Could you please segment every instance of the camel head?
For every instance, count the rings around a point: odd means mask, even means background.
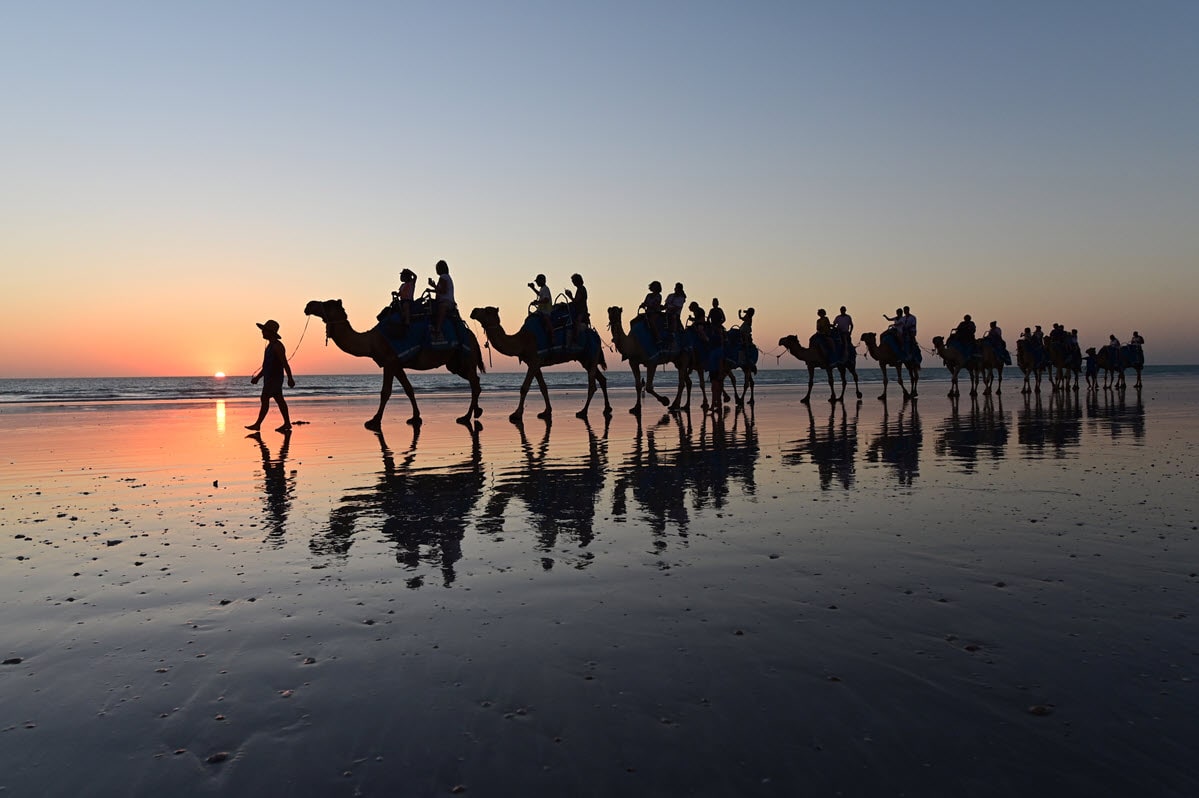
[[[935,336],[932,340],[935,350],[940,351],[944,346],[944,336]]]
[[[779,339],[779,345],[788,348],[788,349],[801,347],[798,337],[795,335],[789,335]]]
[[[868,347],[873,348],[876,346],[876,334],[873,332],[863,332],[860,337],[860,341],[866,343]]]
[[[305,310],[305,315],[315,315],[326,323],[337,321],[342,321],[347,319],[347,315],[342,305],[342,300],[338,299],[333,299],[322,301],[314,300],[307,303]]]
[[[623,310],[621,307],[617,306],[612,306],[608,308],[609,326],[612,327],[620,327]]]
[[[480,322],[484,328],[500,326],[499,308],[491,306],[487,306],[473,309],[470,314],[470,318]]]

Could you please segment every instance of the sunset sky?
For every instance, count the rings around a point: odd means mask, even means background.
[[[559,293],[575,270],[585,275],[597,320],[609,304],[635,310],[650,279],[684,282],[691,299],[757,309],[756,340],[770,354],[781,334],[813,332],[817,308],[848,305],[860,330],[881,329],[897,305],[911,304],[925,342],[970,312],[981,324],[996,318],[1011,341],[1023,326],[1059,322],[1080,329],[1084,347],[1141,330],[1149,363],[1199,363],[1194,304],[1199,297],[1199,3],[1191,2],[610,2],[48,2],[8,4],[0,34],[3,148],[0,152],[0,377],[247,374],[260,362],[262,343],[253,322],[277,318],[290,352],[300,338],[309,299],[341,298],[358,328],[369,327],[407,265],[425,280],[440,257],[450,263],[464,317],[475,305],[498,305],[509,330],[521,324],[537,272]],[[314,320],[292,363],[297,375],[375,370],[324,343],[323,326]]]

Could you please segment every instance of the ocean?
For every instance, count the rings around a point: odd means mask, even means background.
[[[252,385],[248,376],[195,376],[191,377],[0,378],[0,404],[23,403],[68,404],[73,403],[168,401],[255,398],[260,395],[260,386]],[[380,388],[380,373],[350,375],[298,375],[295,389],[285,389],[289,398],[376,395]],[[455,375],[441,372],[408,372],[418,394],[450,395],[468,393],[466,383]],[[762,369],[756,376],[756,386],[792,386],[806,390],[808,372],[803,369]],[[580,369],[545,371],[546,381],[551,391],[586,391],[586,375]],[[1199,365],[1156,365],[1146,367],[1143,378],[1146,382],[1199,377]],[[482,377],[484,392],[517,392],[524,377],[523,372],[489,372]],[[610,388],[632,388],[632,375],[625,364],[615,364],[606,373]],[[931,367],[921,370],[921,385],[949,382],[949,374],[945,368]],[[872,364],[859,370],[859,383],[864,386],[881,385],[881,371]],[[672,390],[678,382],[673,368],[657,371],[656,388]],[[1015,367],[1004,371],[1008,392],[1018,393],[1021,376]],[[827,383],[823,373],[818,372],[812,394],[816,397]],[[867,398],[873,398],[872,390],[862,389]]]

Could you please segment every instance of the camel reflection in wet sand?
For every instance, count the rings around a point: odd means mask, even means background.
[[[934,450],[938,457],[948,458],[959,464],[963,472],[972,473],[976,471],[980,460],[985,457],[996,462],[1003,460],[1010,435],[1010,431],[1001,397],[974,397],[951,399],[951,412],[937,429]],[[968,409],[963,411],[962,404],[968,404]]]
[[[782,453],[782,461],[785,466],[794,467],[810,462],[816,466],[822,490],[830,490],[835,480],[844,491],[852,489],[856,476],[856,462],[859,443],[857,429],[862,402],[858,401],[854,406],[854,413],[850,415],[844,403],[831,405],[826,425],[818,425],[810,404],[806,404],[809,422],[807,436],[791,443]]]
[[[256,443],[259,448],[263,465],[263,483],[267,536],[267,542],[276,548],[284,543],[283,537],[289,511],[295,494],[296,482],[296,472],[287,473],[286,464],[291,438],[291,429],[283,432],[283,438],[277,457],[272,457],[270,450],[263,440],[259,432],[255,432],[245,437]]]
[[[1081,441],[1082,411],[1078,395],[1073,392],[1058,392],[1051,395],[1048,401],[1043,401],[1040,395],[1025,396],[1023,405],[1018,415],[1018,439],[1024,457],[1040,459],[1046,457],[1061,458],[1078,454]]]
[[[1127,389],[1119,389],[1102,393],[1094,392],[1087,398],[1086,411],[1089,426],[1109,433],[1113,439],[1129,436],[1138,441],[1143,440],[1146,434],[1145,409],[1142,398],[1142,389],[1134,387],[1134,398],[1128,402]]]
[[[383,466],[375,484],[347,490],[336,507],[331,511],[328,529],[313,538],[309,546],[314,553],[342,557],[347,555],[356,535],[367,529],[378,529],[395,544],[397,562],[414,574],[406,582],[411,589],[423,586],[425,578],[421,567],[433,567],[440,571],[442,584],[449,587],[455,580],[455,565],[462,557],[462,541],[469,522],[469,514],[483,492],[485,480],[478,426],[468,426],[471,442],[470,455],[459,465],[433,470],[414,468],[420,432],[420,426],[413,427],[411,444],[398,460],[380,432],[376,432],[381,452]]]
[[[529,439],[525,425],[519,418],[513,420],[519,432],[523,461],[516,461],[496,476],[477,524],[481,532],[494,534],[503,533],[506,519],[521,517],[509,513],[513,500],[519,500],[535,533],[537,550],[542,554],[542,567],[548,571],[555,563],[555,551],[559,558],[568,556],[558,549],[561,535],[573,538],[577,545],[577,557],[572,564],[577,568],[587,567],[594,555],[587,549],[594,537],[594,521],[596,501],[606,482],[608,429],[611,422],[610,416],[605,416],[602,436],[597,436],[589,421],[583,419],[587,434],[587,451],[580,458],[556,459],[549,455],[549,446],[552,424],[548,421],[538,424],[543,430],[540,440],[534,445]]]
[[[911,487],[919,473],[919,459],[923,436],[917,400],[905,399],[893,420],[888,401],[883,402],[883,415],[878,433],[872,438],[865,454],[866,461],[875,464],[881,463],[892,467],[897,481],[901,487]]]
[[[629,514],[628,500],[631,495],[641,511],[641,520],[649,524],[657,551],[667,547],[665,536],[669,526],[676,526],[680,540],[686,540],[690,519],[689,507],[697,511],[710,507],[719,510],[726,506],[731,485],[739,485],[746,495],[756,494],[755,469],[760,450],[752,410],[739,407],[724,417],[702,414],[698,436],[693,436],[691,414],[687,411],[663,416],[657,423],[646,427],[639,417],[632,449],[616,471],[613,488],[613,517],[618,522],[627,521]]]

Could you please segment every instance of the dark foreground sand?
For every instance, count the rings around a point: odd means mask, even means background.
[[[514,397],[485,395],[484,427],[476,436],[452,421],[464,400],[424,401],[426,424],[416,440],[396,404],[380,437],[361,428],[371,400],[293,402],[294,434],[244,438],[252,403],[0,408],[0,747],[0,786],[8,795],[598,795],[1199,795],[1199,633],[1199,511],[1196,500],[1199,383],[1178,380],[1087,402],[950,402],[931,384],[918,404],[804,407],[793,390],[760,391],[755,411],[716,428],[697,412],[678,421],[649,411],[639,427],[621,394],[610,426],[594,410],[590,427],[572,416],[582,397],[560,395],[552,428],[530,415],[522,431],[505,421]]]

